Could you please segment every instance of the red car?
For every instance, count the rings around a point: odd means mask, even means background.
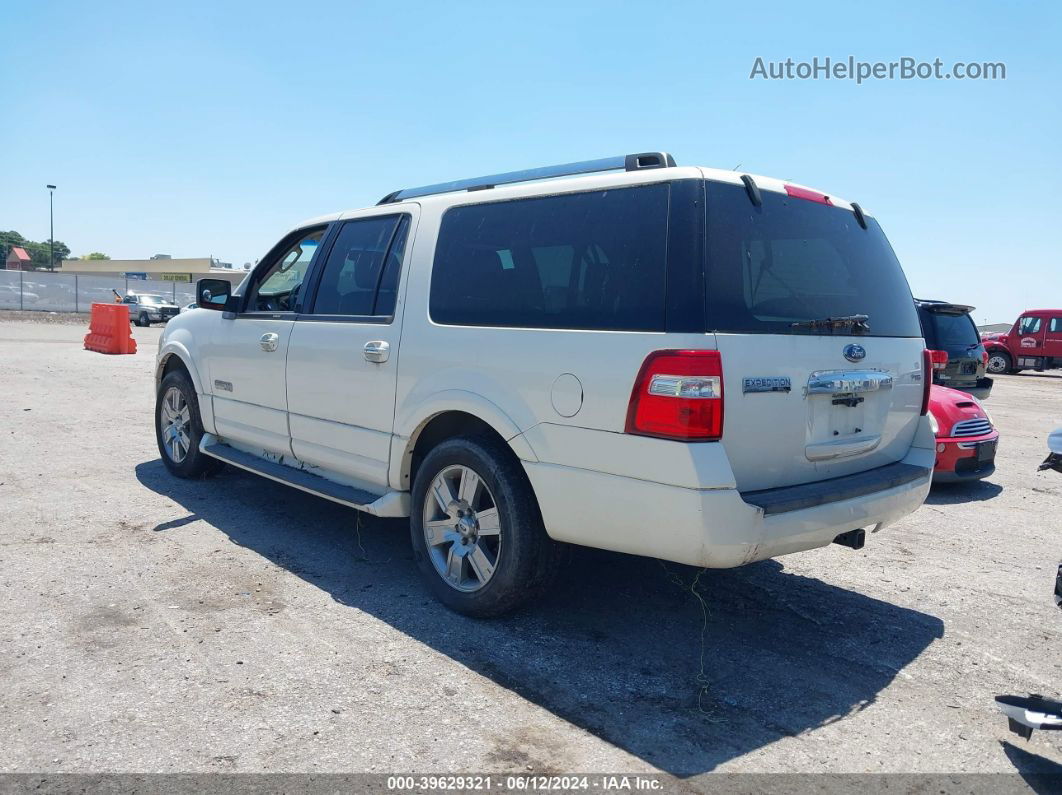
[[[936,449],[937,455],[933,478],[934,482],[956,482],[982,479],[991,475],[995,469],[994,462],[999,436],[988,413],[978,401],[967,393],[933,384],[930,394],[930,419],[937,441]]]

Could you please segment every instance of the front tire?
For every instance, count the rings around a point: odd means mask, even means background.
[[[453,438],[443,442],[429,452],[418,469],[412,492],[411,536],[415,560],[434,595],[452,610],[473,617],[493,617],[512,611],[545,591],[558,569],[558,545],[547,536],[535,495],[517,458],[503,442],[489,438]]]
[[[1006,351],[990,351],[987,367],[988,372],[998,375],[1013,372],[1013,362],[1011,357]]]
[[[155,423],[157,443],[164,464],[171,473],[182,478],[200,478],[212,476],[222,468],[222,462],[201,452],[199,447],[204,431],[195,390],[187,374],[175,369],[164,377],[158,391],[155,412]]]

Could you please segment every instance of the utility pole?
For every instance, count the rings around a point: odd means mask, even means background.
[[[49,190],[50,222],[50,249],[49,270],[54,272],[54,220],[53,197],[56,186],[50,184],[46,186]]]

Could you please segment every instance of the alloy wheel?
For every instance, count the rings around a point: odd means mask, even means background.
[[[181,390],[176,387],[170,387],[166,392],[163,398],[160,417],[161,433],[164,448],[168,456],[174,463],[179,464],[183,462],[187,456],[191,446],[190,429],[190,410],[187,402]]]
[[[497,568],[502,543],[500,519],[497,504],[489,488],[476,472],[464,465],[451,465],[440,471],[432,481],[425,499],[423,518],[423,530],[429,558],[440,577],[451,587],[462,592],[477,592],[490,581]]]

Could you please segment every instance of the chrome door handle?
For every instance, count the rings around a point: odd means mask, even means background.
[[[367,361],[377,363],[382,363],[387,361],[389,356],[389,343],[385,341],[372,341],[365,343],[363,350],[364,357]]]
[[[261,350],[268,352],[275,352],[278,346],[279,336],[275,333],[266,333],[261,336],[260,341]]]

